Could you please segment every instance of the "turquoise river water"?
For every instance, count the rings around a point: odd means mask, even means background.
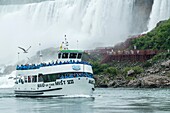
[[[97,88],[94,93],[94,98],[55,98],[16,98],[13,93],[13,89],[0,89],[0,113],[170,113],[170,89],[136,89],[118,88],[114,89],[110,88],[107,89]]]

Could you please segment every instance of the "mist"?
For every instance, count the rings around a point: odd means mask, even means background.
[[[78,49],[89,49],[94,48],[97,46],[112,46],[116,43],[126,38],[129,34],[127,25],[128,26],[130,19],[125,21],[127,15],[131,13],[133,2],[132,0],[128,0],[126,5],[123,4],[124,1],[117,1],[89,0],[57,0],[55,1],[46,1],[35,3],[19,4],[11,3],[7,5],[0,5],[0,49],[1,53],[0,60],[1,63],[9,63],[14,62],[18,60],[18,52],[20,52],[20,59],[34,55],[38,51],[45,48],[52,47],[59,47],[61,42],[64,40],[64,35],[66,35],[72,49],[77,49],[78,44]],[[22,50],[18,49],[18,46],[25,48],[32,46],[28,54],[23,54]],[[123,13],[120,13],[121,9],[122,8],[127,10]],[[119,18],[123,19],[119,22]],[[39,47],[39,43],[41,43],[41,47]],[[118,25],[119,27],[114,28]],[[77,39],[79,43],[77,44]]]
[[[143,32],[147,27],[147,18],[149,18],[150,11],[148,11],[148,17],[143,15],[139,18],[138,14],[138,10],[134,11],[134,7],[139,7],[140,5],[135,6],[136,0],[49,0],[35,0],[37,1],[29,0],[24,0],[21,4],[17,0],[12,1],[2,1],[0,7],[0,48],[1,54],[0,59],[0,63],[12,63],[17,62],[18,58],[18,52],[20,52],[20,60],[31,56],[41,49],[52,47],[59,47],[61,43],[64,39],[64,35],[66,35],[70,45],[70,49],[84,49],[82,50],[91,49],[98,47],[109,46],[113,46],[119,42],[123,41],[131,35]],[[22,50],[18,49],[18,46],[25,48],[31,47],[28,54],[23,54]],[[137,23],[139,27],[138,30],[134,29]],[[42,43],[40,48],[39,43]],[[151,7],[149,4],[147,7]],[[143,28],[139,26],[145,26]],[[134,15],[136,16],[134,20]],[[78,44],[76,43],[78,39]],[[144,1],[147,2],[147,0]]]

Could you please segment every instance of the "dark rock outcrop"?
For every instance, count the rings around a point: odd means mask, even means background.
[[[123,76],[111,77],[111,75],[97,75],[99,76],[95,76],[96,83],[95,86],[98,87],[106,88],[109,87],[115,87],[113,88],[120,87],[126,87],[126,84],[129,82],[126,80],[125,79]]]
[[[134,27],[135,28],[135,32],[134,33],[141,33],[141,31],[146,31],[147,29],[147,22],[149,19],[151,13],[153,2],[153,0],[135,0],[134,6],[133,9],[133,20],[135,20],[132,25],[132,27],[131,25],[133,31],[132,32],[134,31]]]
[[[168,87],[170,87],[170,78],[169,78],[165,76],[152,75],[150,76],[149,76],[142,78],[141,83],[141,87],[152,88]]]
[[[170,78],[166,76],[152,75],[145,77],[139,79],[133,80],[130,81],[127,86],[130,87],[134,87],[149,88],[159,88],[166,87],[170,87]]]

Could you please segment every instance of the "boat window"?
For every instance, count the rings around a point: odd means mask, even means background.
[[[58,80],[60,78],[60,74],[48,74],[50,75],[45,75],[43,76],[44,82],[55,82],[57,78]]]
[[[19,77],[18,83],[20,83],[24,84],[24,80],[20,78]]]
[[[70,53],[69,59],[70,58],[76,58],[77,54],[78,53]]]
[[[57,74],[51,74],[49,75],[51,82],[56,81],[57,78],[59,78]]]
[[[68,57],[68,53],[63,53],[62,56],[63,59],[67,59]]]
[[[58,56],[59,60],[61,57],[61,53],[59,53]]]
[[[77,58],[80,59],[81,59],[82,55],[83,54],[79,53]]]
[[[51,82],[51,80],[49,76],[50,75],[43,75],[45,76],[41,76],[43,77],[43,81],[46,82]]]
[[[56,74],[58,73],[54,74],[45,75],[41,76],[43,77],[43,81],[46,82],[54,82],[58,79],[64,79],[71,78],[82,77],[86,77],[93,78],[93,74],[91,73],[82,72],[84,73],[80,72],[73,73],[75,72],[71,72],[69,73],[60,73]]]
[[[28,83],[31,83],[31,76],[28,76]]]
[[[44,79],[42,74],[39,74],[38,77],[38,82],[44,82]]]
[[[32,82],[37,82],[37,76],[35,75],[36,76],[32,76]]]
[[[27,76],[24,76],[24,82],[27,83],[28,79],[27,81]]]

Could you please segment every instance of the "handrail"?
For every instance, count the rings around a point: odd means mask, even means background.
[[[69,61],[65,62],[66,61],[62,62],[61,61],[59,62],[56,61],[54,64],[54,62],[50,63],[46,64],[48,63],[43,63],[35,65],[36,64],[28,65],[30,64],[22,65],[19,66],[18,64],[16,67],[16,70],[27,70],[36,69],[40,69],[41,67],[54,66],[58,65],[71,64],[84,64],[92,66],[90,63],[82,61],[81,62],[77,61],[78,62],[73,61]]]

